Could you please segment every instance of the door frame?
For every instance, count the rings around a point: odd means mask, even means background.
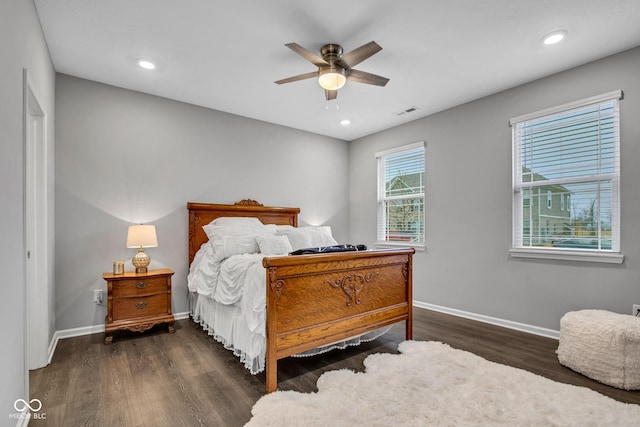
[[[48,269],[49,249],[48,234],[48,160],[47,115],[37,91],[29,75],[28,69],[23,69],[23,111],[24,200],[25,284],[25,322],[26,326],[25,347],[26,380],[28,385],[28,371],[46,366],[49,362],[49,341],[51,317],[50,301],[52,290],[50,284],[50,275]]]

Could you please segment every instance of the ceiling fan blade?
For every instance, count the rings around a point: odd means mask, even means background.
[[[367,59],[382,49],[375,41],[372,41],[351,51],[341,56],[341,57],[337,62],[346,68],[350,68],[354,66]]]
[[[328,65],[328,63],[323,59],[307,49],[301,46],[296,43],[289,43],[285,45],[298,54],[306,59],[310,62],[317,66]]]
[[[348,69],[346,73],[347,73],[347,80],[362,83],[380,86],[384,86],[388,83],[389,79],[381,76],[366,72],[352,69]]]
[[[317,78],[318,74],[317,70],[312,72],[310,72],[294,76],[276,81],[274,82],[277,84],[283,84],[297,81],[312,78]]]
[[[337,90],[325,90],[325,96],[327,101],[329,101],[337,98]]]

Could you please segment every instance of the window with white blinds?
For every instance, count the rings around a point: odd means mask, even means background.
[[[515,249],[531,248],[550,251],[620,252],[620,219],[619,200],[620,172],[619,99],[623,96],[620,90],[573,103],[512,119],[513,148],[513,245]]]
[[[424,211],[425,201],[425,146],[424,141],[395,149],[382,152],[376,154],[378,169],[378,215],[377,238],[378,243],[383,244],[418,246],[424,245],[425,239],[424,225],[425,217]]]

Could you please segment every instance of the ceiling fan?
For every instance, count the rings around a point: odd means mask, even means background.
[[[337,99],[337,90],[344,86],[346,80],[380,86],[385,86],[390,79],[381,76],[353,69],[352,67],[371,57],[382,49],[376,42],[372,41],[343,55],[343,48],[336,44],[326,44],[321,49],[321,57],[296,43],[289,43],[285,45],[318,67],[317,71],[298,75],[276,81],[275,84],[283,84],[311,78],[317,78],[320,85],[324,90],[327,101]]]

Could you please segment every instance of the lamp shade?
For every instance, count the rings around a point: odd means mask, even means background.
[[[155,226],[151,225],[132,225],[128,227],[127,243],[126,244],[127,248],[152,247],[157,247],[158,245]]]

